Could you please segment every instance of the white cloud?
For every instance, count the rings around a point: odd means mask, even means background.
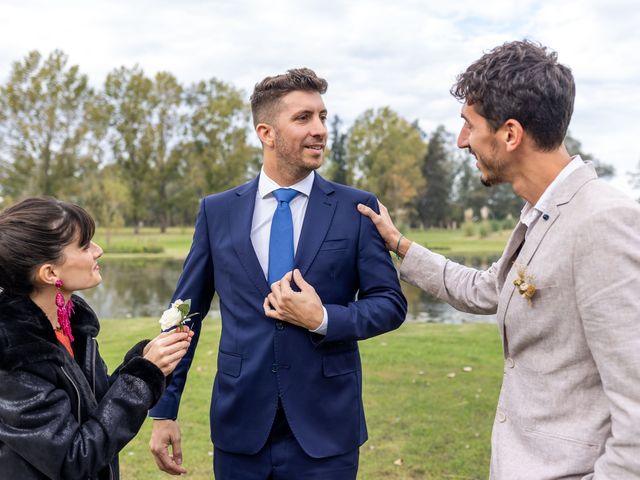
[[[328,79],[331,86],[325,100],[331,113],[339,114],[349,123],[366,109],[388,105],[410,120],[418,119],[427,132],[442,124],[455,133],[459,127],[459,104],[447,93],[457,74],[486,50],[506,41],[526,37],[538,40],[558,51],[560,61],[570,66],[576,78],[577,98],[571,130],[587,150],[601,160],[614,164],[620,174],[615,183],[629,192],[625,172],[635,168],[640,156],[635,140],[639,135],[636,118],[640,117],[640,62],[636,61],[640,47],[640,8],[635,0],[552,0],[543,2],[524,0],[515,3],[510,0],[427,2],[415,0],[289,1],[226,0],[138,1],[4,0],[0,9],[0,81],[4,81],[13,61],[21,59],[31,48],[46,53],[57,47],[69,54],[71,63],[78,64],[96,86],[102,84],[107,73],[117,67],[138,64],[150,75],[163,69],[172,72],[184,83],[216,77],[244,89],[247,96],[259,79],[295,66],[309,66]]]

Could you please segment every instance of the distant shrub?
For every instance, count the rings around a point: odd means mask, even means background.
[[[488,228],[484,225],[481,225],[479,229],[479,234],[480,238],[485,238],[488,236],[489,232]]]
[[[498,232],[502,229],[502,225],[500,221],[496,220],[492,220],[490,223],[490,226],[491,232]]]
[[[512,217],[506,217],[502,222],[502,229],[505,230],[511,230],[515,228],[516,222]]]
[[[475,231],[475,226],[473,223],[469,222],[465,222],[463,225],[463,231],[465,236],[470,237],[474,236],[476,232]]]
[[[145,244],[141,243],[114,243],[103,247],[105,253],[124,253],[128,254],[149,253],[155,254],[164,252],[164,247],[154,242],[150,242]]]

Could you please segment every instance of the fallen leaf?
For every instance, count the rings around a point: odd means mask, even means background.
[[[452,372],[448,374],[447,377],[450,378],[455,378],[456,376],[456,374]]]
[[[403,464],[403,460],[400,458],[397,459],[392,463],[397,466],[401,466]]]
[[[464,366],[466,367],[463,367],[463,371],[466,372],[470,372],[472,371],[472,367],[468,366]]]

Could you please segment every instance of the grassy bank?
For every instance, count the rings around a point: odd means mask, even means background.
[[[501,379],[501,355],[497,330],[494,325],[478,324],[452,325],[406,324],[397,331],[362,342],[361,347],[364,372],[364,399],[369,431],[369,441],[362,447],[359,479],[422,479],[485,479],[488,475],[490,431]],[[188,479],[211,479],[212,447],[210,443],[208,414],[220,328],[219,320],[206,322],[181,406],[179,418],[182,426],[185,466],[189,470]],[[111,369],[115,368],[125,351],[140,338],[153,336],[157,330],[156,319],[104,320],[100,337],[101,351]],[[148,420],[141,433],[121,453],[122,477],[126,479],[166,479],[167,475],[158,471],[147,449],[150,427]]]
[[[106,258],[118,258],[134,256],[138,257],[161,258],[185,258],[191,245],[193,229],[185,227],[169,228],[166,233],[161,234],[157,228],[144,228],[135,236],[130,228],[114,229],[108,232],[99,228],[94,240],[101,245],[108,254]],[[405,233],[409,238],[438,252],[448,256],[471,256],[497,255],[501,253],[508,238],[511,230],[504,230],[493,232],[486,227],[478,225],[473,225],[468,227],[455,230],[440,229],[414,230]],[[486,236],[482,236],[482,228]]]

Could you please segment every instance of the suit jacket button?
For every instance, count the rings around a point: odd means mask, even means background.
[[[496,416],[496,420],[501,423],[504,423],[506,420],[506,415],[504,412],[500,411],[498,411]]]
[[[284,328],[284,323],[281,321],[276,321],[275,324],[277,330],[283,330]]]
[[[513,359],[510,357],[508,357],[505,361],[505,366],[508,368],[513,368],[515,367],[515,363]]]

